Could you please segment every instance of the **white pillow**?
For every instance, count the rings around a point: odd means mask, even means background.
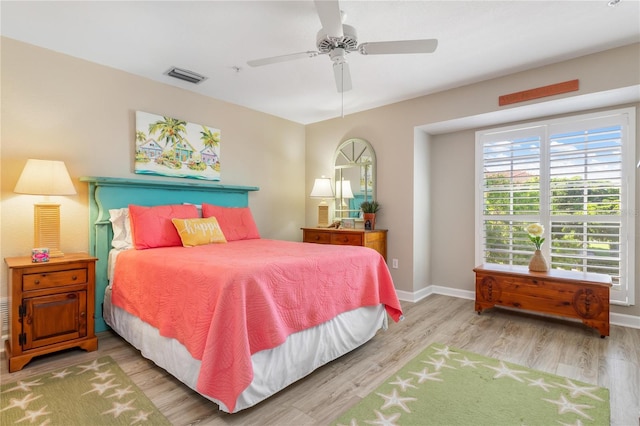
[[[112,247],[116,249],[128,249],[133,247],[132,240],[128,208],[122,208],[118,209],[109,209],[110,217],[110,221],[112,225],[113,232]]]
[[[198,211],[199,217],[202,218],[202,206],[201,204],[197,204],[185,202],[184,201],[183,205],[194,205]]]

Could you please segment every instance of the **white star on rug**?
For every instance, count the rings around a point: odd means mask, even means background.
[[[58,372],[52,373],[52,378],[63,379],[68,375],[72,374],[72,372],[66,369],[63,370]]]
[[[568,401],[564,395],[560,395],[560,400],[556,400],[544,399],[542,400],[558,405],[558,414],[564,414],[568,412],[572,412],[580,415],[590,420],[594,420],[580,409],[593,408],[595,407],[583,404],[576,404]]]
[[[131,386],[127,386],[127,388],[121,389],[116,389],[113,394],[112,394],[106,397],[108,398],[115,397],[119,399],[123,397],[128,394],[134,393],[131,389],[130,391]]]
[[[52,413],[44,411],[47,407],[48,406],[44,406],[37,411],[33,411],[29,410],[25,411],[25,415],[23,418],[16,420],[15,424],[16,423],[19,423],[25,420],[29,420],[31,424],[32,423],[33,423],[38,419],[36,418],[50,414]]]
[[[114,388],[119,386],[119,384],[115,384],[111,383],[116,379],[112,379],[108,382],[99,384],[100,383],[93,383],[92,386],[93,389],[82,394],[83,395],[90,394],[88,393],[96,392],[100,395],[101,395],[107,390],[111,388]]]
[[[22,410],[26,410],[29,403],[41,397],[42,395],[35,396],[31,393],[26,395],[22,399],[10,398],[10,401],[8,405],[0,410],[0,412],[13,408],[18,407]]]
[[[409,387],[416,389],[418,388],[414,385],[410,383],[410,382],[414,379],[410,378],[404,380],[402,379],[398,376],[396,376],[397,381],[391,382],[389,382],[389,384],[394,385],[398,385],[404,393]]]
[[[452,369],[456,368],[447,364],[445,359],[441,358],[437,360],[432,357],[428,357],[432,360],[430,361],[421,361],[424,363],[428,364],[432,364],[435,368],[436,372],[437,371],[444,367]]]
[[[570,393],[571,397],[575,398],[581,395],[587,396],[598,401],[602,401],[602,399],[589,391],[598,390],[598,387],[592,387],[580,386],[572,382],[568,379],[565,380],[569,385],[564,385],[559,383],[555,383],[559,386],[567,389],[571,391]]]
[[[516,375],[519,374],[528,374],[528,371],[519,370],[515,370],[511,369],[505,365],[503,361],[500,361],[500,367],[494,367],[489,365],[485,365],[486,367],[494,370],[498,372],[493,378],[509,377],[520,382],[525,382],[521,378]]]
[[[151,412],[147,412],[139,411],[136,415],[131,418],[131,420],[132,420],[130,424],[135,424],[139,422],[144,422],[148,421],[149,414],[153,414]]]
[[[441,349],[435,348],[435,354],[433,355],[440,355],[446,357],[448,360],[450,356],[451,355],[457,354],[459,353],[450,350],[448,346],[445,346],[445,347]]]
[[[384,415],[377,410],[374,410],[375,414],[376,414],[377,418],[376,420],[366,420],[365,423],[374,425],[387,426],[398,426],[395,422],[401,415],[400,413],[396,413],[392,414],[388,417],[384,417]]]
[[[402,408],[406,413],[411,413],[411,411],[408,407],[405,402],[415,401],[418,399],[411,397],[401,397],[399,396],[396,388],[394,388],[391,395],[387,395],[379,393],[375,393],[384,399],[385,403],[381,407],[382,410],[386,409],[393,406],[397,406]]]
[[[78,375],[90,370],[94,371],[98,371],[101,366],[109,364],[107,363],[98,363],[97,359],[90,364],[80,365],[77,366],[81,371],[77,373]]]
[[[11,392],[17,390],[28,392],[32,390],[31,387],[40,386],[44,384],[40,382],[40,379],[38,379],[30,382],[22,381],[18,381],[14,387],[12,388],[7,389],[2,393],[6,393]]]
[[[534,379],[524,378],[529,381],[529,386],[539,387],[545,391],[545,392],[549,392],[549,388],[553,388],[557,387],[553,385],[545,382],[544,378],[540,378],[535,380]]]
[[[455,359],[453,360],[459,362],[461,367],[471,367],[475,369],[476,368],[475,364],[478,364],[482,362],[483,361],[475,361],[469,360],[466,356],[462,359]]]
[[[123,404],[118,402],[114,402],[113,404],[113,408],[102,413],[101,412],[102,415],[109,414],[113,414],[113,417],[116,418],[121,414],[124,412],[129,411],[135,410],[135,408],[130,405],[136,400],[134,399],[133,399],[128,402]]]
[[[96,372],[93,378],[89,379],[92,380],[105,380],[114,375],[110,370],[106,370],[108,371],[100,372]]]
[[[443,380],[439,378],[435,377],[441,373],[439,372],[428,373],[428,368],[424,368],[421,372],[409,372],[412,374],[418,376],[418,383],[422,383],[428,380],[434,381],[438,381],[442,382]]]

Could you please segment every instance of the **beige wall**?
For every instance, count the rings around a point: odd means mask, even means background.
[[[133,174],[135,111],[139,110],[175,117],[221,129],[221,184],[258,186],[261,190],[249,194],[249,201],[259,229],[263,237],[292,240],[301,240],[300,229],[304,224],[305,174],[305,159],[304,126],[293,122],[199,95],[189,91],[158,83],[113,69],[8,39],[1,38],[2,91],[1,106],[1,193],[0,258],[29,254],[33,243],[33,202],[40,197],[14,194],[13,189],[27,158],[64,160],[78,192],[76,196],[56,197],[61,203],[62,250],[67,252],[88,251],[88,206],[87,185],[78,181],[79,176],[107,176],[140,179],[167,179]],[[4,263],[1,278],[2,296],[6,295],[6,269]]]
[[[308,193],[314,178],[330,167],[331,153],[344,138],[360,137],[370,141],[376,152],[378,163],[378,186],[377,195],[382,207],[376,226],[389,229],[389,259],[399,258],[399,269],[392,269],[395,285],[404,298],[419,298],[434,287],[452,294],[460,291],[468,294],[474,291],[474,173],[475,131],[488,126],[497,126],[574,112],[588,111],[602,107],[637,106],[640,114],[640,44],[624,47],[407,101],[306,126],[307,161],[306,178]],[[498,107],[498,96],[573,79],[580,79],[580,91],[505,107]],[[612,312],[640,317],[640,262],[636,262],[636,305],[632,307],[613,306]],[[315,216],[313,200],[307,200],[306,223],[312,224]],[[636,215],[636,245],[640,247],[640,215]],[[636,196],[635,212],[640,211],[640,196]],[[636,151],[640,156],[640,138],[636,135]],[[640,172],[635,179],[640,190]],[[429,177],[428,182],[423,182],[425,170]]]

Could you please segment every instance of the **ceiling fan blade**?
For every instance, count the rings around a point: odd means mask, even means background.
[[[343,61],[341,62],[334,62],[333,66],[335,79],[337,90],[340,93],[348,91],[352,89],[352,85],[349,66],[347,62]]]
[[[375,42],[362,43],[358,48],[361,54],[365,55],[372,54],[402,54],[425,53],[431,53],[436,50],[438,43],[438,39],[425,39],[423,40],[409,40],[397,41]]]
[[[343,36],[342,19],[338,0],[315,0],[315,4],[321,23],[323,29],[326,34],[331,37],[336,37],[338,38]]]
[[[259,59],[247,61],[248,66],[254,67],[266,65],[298,59],[316,57],[320,52],[312,51],[306,51],[308,52],[303,52],[291,54],[277,56]]]

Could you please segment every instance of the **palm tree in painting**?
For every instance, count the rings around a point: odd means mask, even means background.
[[[207,147],[212,149],[219,145],[220,141],[220,132],[213,132],[208,128],[206,126],[202,126],[203,130],[199,133],[201,133],[201,140],[206,148]]]
[[[147,138],[146,134],[142,131],[138,130],[137,132],[136,130],[136,142],[140,143],[144,143],[145,142]]]
[[[182,134],[186,133],[186,121],[168,117],[163,117],[163,120],[159,120],[149,125],[149,134],[152,135],[159,131],[159,140],[164,140],[165,144],[165,150],[169,147],[174,148],[177,143],[183,139]]]

